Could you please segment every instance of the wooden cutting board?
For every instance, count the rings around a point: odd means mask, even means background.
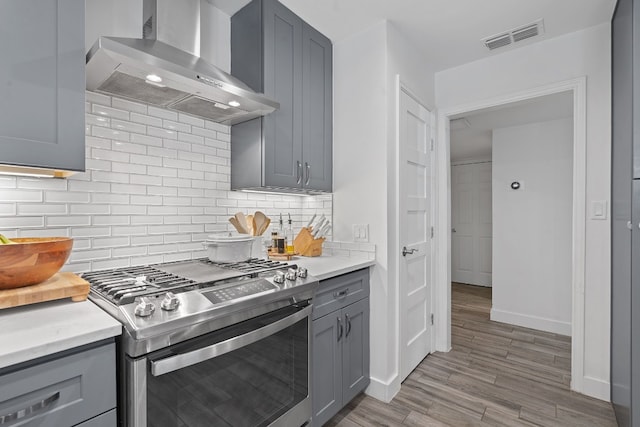
[[[86,301],[89,290],[89,283],[75,274],[70,272],[58,272],[48,280],[39,284],[17,288],[4,290],[0,290],[0,309],[26,305],[41,302],[66,298],[71,298],[72,301]]]

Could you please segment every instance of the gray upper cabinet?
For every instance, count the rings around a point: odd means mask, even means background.
[[[231,189],[254,189],[299,192],[330,192],[332,188],[332,46],[329,40],[276,0],[254,0],[233,16],[231,20],[231,70],[233,75],[241,79],[255,90],[264,94],[280,103],[280,109],[265,117],[233,126],[231,134]]]
[[[0,3],[0,117],[0,164],[73,171],[83,171],[85,166],[85,132],[84,128],[85,74],[84,30],[85,0],[5,0]]]

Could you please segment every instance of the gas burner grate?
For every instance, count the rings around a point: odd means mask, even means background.
[[[295,268],[298,266],[284,262],[255,258],[251,258],[250,260],[242,262],[232,262],[226,263],[210,261],[207,257],[197,260],[205,264],[216,266],[222,268],[249,273],[260,273],[268,271],[286,268]]]
[[[197,283],[194,281],[161,271],[149,266],[140,266],[136,267],[128,267],[111,270],[83,273],[82,277],[89,282],[92,290],[117,305],[124,305],[132,302],[138,297],[151,295],[170,290],[183,290]]]

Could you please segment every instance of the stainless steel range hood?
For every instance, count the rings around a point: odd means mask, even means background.
[[[279,104],[254,91],[241,81],[194,54],[157,39],[158,29],[158,12],[168,16],[184,13],[185,2],[161,1],[165,6],[159,9],[155,0],[143,0],[143,38],[100,37],[86,55],[86,86],[88,90],[124,98],[188,114],[227,125],[235,124],[268,114],[279,108]],[[178,32],[164,34],[164,40],[171,42],[174,35],[195,32],[196,45],[199,45],[199,16],[195,16],[197,24],[186,26]],[[199,15],[199,2],[195,1],[195,11]],[[173,7],[182,11],[169,10]]]

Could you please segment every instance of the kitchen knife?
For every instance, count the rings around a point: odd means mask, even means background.
[[[320,231],[319,236],[319,238],[325,238],[329,231],[330,231],[331,227],[330,223],[327,221]]]
[[[317,215],[315,212],[314,214],[308,223],[307,226],[308,229],[311,229],[311,226]]]

